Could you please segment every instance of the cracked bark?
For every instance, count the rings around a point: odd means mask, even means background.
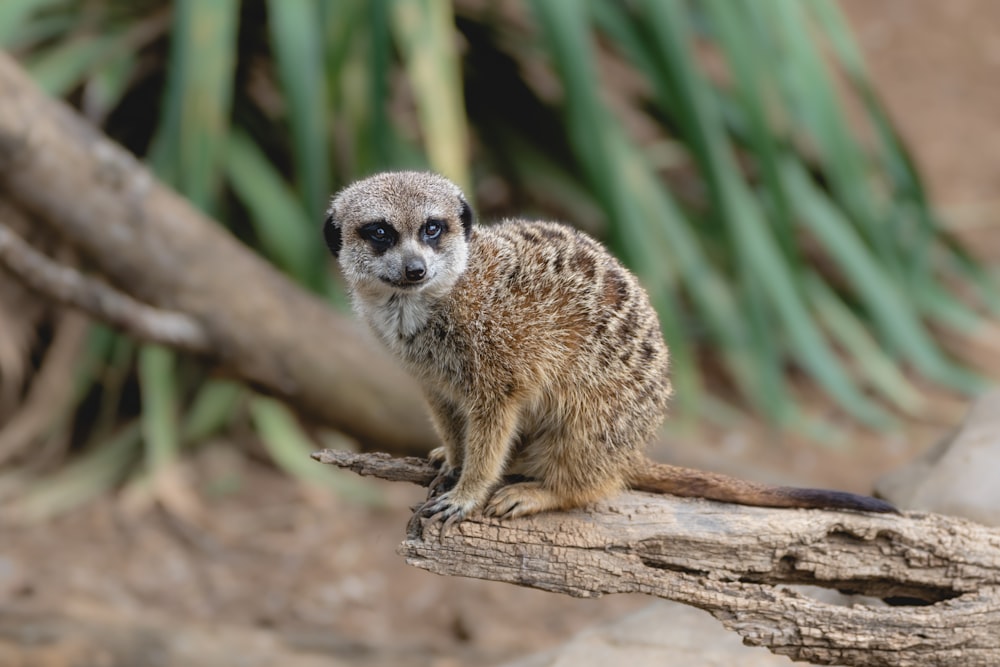
[[[1000,531],[961,519],[931,514],[879,515],[829,511],[767,509],[628,492],[584,510],[544,514],[515,520],[496,520],[474,515],[442,535],[437,524],[426,521],[398,547],[409,564],[440,574],[500,581],[580,597],[640,592],[705,609],[749,644],[813,664],[876,667],[944,666],[983,667],[1000,665]],[[428,484],[436,470],[424,459],[395,459],[326,450],[313,455],[316,460],[391,480]],[[825,603],[786,586],[805,584],[891,600],[847,607]]]

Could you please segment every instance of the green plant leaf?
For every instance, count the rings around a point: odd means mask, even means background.
[[[327,154],[327,123],[330,112],[327,106],[328,98],[323,58],[320,3],[315,0],[268,0],[269,21],[276,60],[288,109],[287,117],[296,161],[296,173],[303,207],[312,220],[322,220],[330,187],[330,169]]]
[[[819,318],[854,362],[856,372],[866,378],[869,384],[902,411],[910,415],[917,415],[924,406],[924,399],[898,368],[895,360],[886,353],[867,329],[864,322],[846,305],[826,283],[814,273],[807,273],[805,283],[806,291]]]
[[[468,169],[468,133],[462,93],[462,81],[453,25],[454,21],[450,4],[447,0],[396,0],[392,5],[392,21],[415,98],[426,150],[432,168],[454,181],[468,193],[472,192]]]
[[[181,438],[183,442],[199,442],[219,432],[231,421],[237,405],[246,393],[243,386],[235,382],[219,380],[210,380],[201,386],[185,413],[181,428]]]
[[[225,173],[235,193],[245,206],[263,254],[277,266],[303,284],[317,288],[322,285],[326,254],[320,235],[321,220],[312,220],[282,177],[259,148],[242,132],[234,131],[229,136],[225,152]]]
[[[121,428],[115,436],[96,446],[47,477],[33,483],[20,498],[16,500],[11,512],[18,520],[29,523],[36,523],[77,507],[109,491],[124,478],[127,470],[133,465],[140,448],[141,431],[138,423],[134,421]]]
[[[64,0],[4,0],[0,5],[0,47],[8,48],[24,38],[24,32],[37,23],[29,19],[46,9],[63,1]]]
[[[146,345],[139,350],[139,377],[143,406],[141,417],[142,434],[146,453],[146,459],[150,472],[154,476],[178,460],[180,445],[178,396],[174,371],[174,352],[157,345]]]
[[[316,447],[312,440],[304,433],[291,411],[281,403],[273,399],[257,396],[251,399],[249,404],[251,417],[264,445],[275,464],[294,477],[306,482],[333,489],[345,497],[369,504],[381,502],[381,496],[369,485],[350,473],[319,464],[311,459],[310,454]]]
[[[229,125],[233,92],[239,7],[238,0],[177,0],[174,4],[174,22],[166,91],[163,103],[163,119],[151,150],[151,161],[160,176],[173,184],[198,207],[210,213],[217,212],[221,183],[221,172]]]
[[[922,372],[935,380],[965,391],[974,391],[981,384],[970,374],[962,371],[946,360],[926,330],[905,294],[896,288],[893,281],[870,255],[854,230],[810,183],[807,176],[799,165],[788,163],[784,172],[786,185],[801,213],[803,222],[813,231],[843,268],[844,275],[853,285],[858,298],[865,302],[870,315],[886,338]]]

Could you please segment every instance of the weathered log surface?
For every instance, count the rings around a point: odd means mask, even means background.
[[[326,449],[312,454],[312,458],[321,463],[334,465],[351,471],[362,476],[372,476],[391,481],[402,481],[427,486],[437,477],[437,469],[426,458],[414,457],[394,457],[384,452],[374,452],[363,454],[340,450]]]
[[[410,564],[436,573],[501,581],[581,597],[640,592],[706,609],[749,644],[763,646],[798,661],[848,666],[994,666],[1000,664],[1000,531],[960,519],[931,514],[879,515],[829,511],[765,509],[629,492],[585,510],[544,514],[510,521],[473,516],[441,534],[440,525],[423,519],[419,534],[410,534],[398,549]],[[427,484],[434,475],[434,468],[424,460],[407,461],[327,450],[313,455],[318,460],[387,479]],[[880,604],[841,606],[824,603],[782,586],[791,584],[808,584],[892,600],[895,606]]]
[[[212,354],[236,375],[366,443],[398,451],[427,451],[436,442],[415,383],[346,318],[339,316],[325,303],[299,288],[178,195],[160,183],[132,155],[106,138],[65,105],[44,95],[12,58],[0,51],[0,197],[53,230],[62,241],[74,247],[104,281],[144,305],[189,316],[206,333]],[[384,405],[393,405],[393,419],[385,419]],[[317,245],[322,241],[317,220]]]

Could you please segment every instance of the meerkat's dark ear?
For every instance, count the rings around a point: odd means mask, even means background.
[[[460,198],[461,207],[460,214],[460,218],[466,239],[470,238],[472,230],[473,218],[473,212],[471,208],[464,198]]]
[[[340,226],[335,219],[331,212],[326,218],[324,223],[323,232],[324,238],[327,246],[334,257],[338,257],[342,246],[342,238]]]

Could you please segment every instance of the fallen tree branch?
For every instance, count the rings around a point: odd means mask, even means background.
[[[422,519],[420,535],[409,535],[398,549],[410,564],[436,573],[501,581],[581,597],[640,592],[705,609],[750,644],[814,664],[873,667],[940,666],[986,667],[1000,664],[1000,531],[959,519],[931,514],[882,515],[812,510],[766,509],[630,492],[583,510],[550,513],[513,520],[496,520],[474,515],[441,535],[439,524]],[[391,480],[428,484],[436,470],[423,459],[412,461],[326,450],[313,455],[317,460]],[[895,606],[871,605],[840,606],[822,602],[781,586],[807,584],[891,600]]]
[[[190,317],[204,332],[212,355],[236,375],[367,444],[398,451],[427,451],[436,441],[415,382],[347,318],[337,315],[327,304],[298,287],[171,190],[160,184],[144,166],[63,104],[46,96],[8,54],[0,53],[0,195],[74,248],[102,280],[146,306]],[[393,419],[385,419],[385,405],[393,405]],[[322,242],[317,221],[317,245]]]
[[[425,458],[415,457],[395,457],[383,452],[374,452],[363,454],[340,450],[325,449],[312,455],[313,459],[325,464],[329,464],[350,470],[361,476],[371,476],[390,481],[405,481],[427,487],[437,475],[437,468]]]
[[[208,337],[203,328],[192,318],[181,313],[163,311],[147,306],[108,286],[85,276],[75,269],[57,264],[54,260],[35,250],[0,220],[0,264],[29,288],[58,303],[74,307],[95,318],[120,328],[141,340],[160,343],[189,351],[206,354],[210,352]]]
[[[0,469],[12,458],[31,452],[33,465],[40,465],[45,458],[38,449],[32,448],[37,439],[58,420],[74,397],[75,385],[66,379],[72,376],[80,353],[85,344],[89,323],[86,317],[73,311],[67,311],[55,323],[51,346],[40,367],[33,377],[29,388],[18,409],[6,418],[0,431]]]

